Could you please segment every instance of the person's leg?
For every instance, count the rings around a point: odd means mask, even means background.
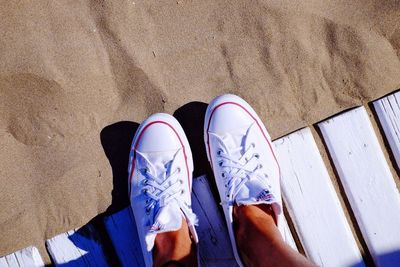
[[[235,236],[240,255],[243,261],[246,266],[316,266],[299,253],[294,250],[284,242],[274,220],[274,213],[270,205],[260,204],[261,205],[235,206],[233,212]]]
[[[178,266],[197,266],[196,250],[196,246],[194,241],[190,238],[188,226],[185,220],[182,220],[182,226],[179,230],[171,232],[162,233],[158,234],[155,240],[155,245],[153,251],[153,262],[155,267],[162,266],[169,266],[173,267]]]
[[[283,240],[274,220],[273,212],[269,205],[261,204],[262,205],[235,206],[233,215],[236,240],[242,259],[246,266],[316,266],[299,253],[290,248]],[[155,247],[153,253],[154,266],[196,266],[196,258],[195,243],[191,240],[186,222],[183,219],[182,228],[177,231],[158,234],[155,241]],[[163,264],[170,263],[166,265]]]

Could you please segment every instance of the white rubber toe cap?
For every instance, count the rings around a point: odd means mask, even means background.
[[[254,112],[248,104],[244,100],[237,96],[229,94],[226,95],[223,95],[216,98],[210,103],[208,110],[208,114],[206,114],[206,120],[207,124],[205,129],[207,132],[220,133],[224,133],[234,131],[241,128],[246,128],[256,120],[251,116]]]
[[[170,115],[162,113],[158,113],[151,116],[142,123],[143,127],[138,137],[141,141],[136,143],[136,150],[143,152],[154,152],[169,151],[176,150],[182,147],[182,145],[179,139],[175,129],[178,123],[175,118]]]

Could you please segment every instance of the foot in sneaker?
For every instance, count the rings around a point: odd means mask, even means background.
[[[193,163],[192,156],[188,141],[181,126],[175,118],[167,114],[158,113],[151,116],[142,123],[136,133],[132,143],[128,170],[129,174],[129,192],[132,210],[134,215],[146,266],[153,266],[152,252],[157,234],[179,230],[182,226],[182,218],[186,221],[193,239],[197,243],[198,239],[195,227],[197,219],[191,208],[191,194]]]
[[[206,114],[204,126],[204,133],[207,155],[213,170],[221,200],[231,242],[235,257],[239,265],[243,266],[242,262],[238,253],[233,226],[233,211],[234,205],[244,205],[271,204],[278,227],[284,237],[283,229],[281,225],[282,213],[282,205],[280,187],[280,169],[274,153],[270,137],[265,127],[256,113],[247,102],[237,96],[228,94],[215,98],[208,107]]]

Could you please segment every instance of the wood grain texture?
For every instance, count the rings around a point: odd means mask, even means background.
[[[384,131],[387,140],[395,158],[398,167],[400,168],[400,92],[398,92],[373,102],[374,107],[378,116],[380,123]]]
[[[192,205],[194,212],[198,215],[199,223],[197,230],[199,236],[200,262],[202,266],[228,266],[232,267],[236,265],[226,228],[225,221],[223,221],[214,198],[211,192],[206,178],[204,176],[193,179],[193,184]],[[135,222],[131,209],[129,207],[105,219],[105,223],[107,231],[111,239],[122,266],[143,266],[143,258]]]
[[[192,206],[193,210],[197,215],[199,220],[199,224],[196,228],[199,236],[199,253],[200,257],[199,261],[201,266],[227,266],[231,267],[238,266],[234,258],[225,222],[217,203],[211,191],[208,180],[204,175],[193,179]],[[121,211],[106,218],[105,225],[122,266],[143,266],[143,260],[134,217],[129,207]],[[297,250],[286,221],[284,221],[290,244]]]
[[[0,258],[0,267],[40,267],[44,266],[43,260],[42,259],[36,247],[31,246],[15,252],[11,254],[1,257]]]
[[[199,237],[200,261],[202,266],[237,266],[231,246],[227,228],[226,225],[225,220],[222,215],[222,210],[219,210],[218,205],[212,194],[207,178],[205,176],[201,176],[193,180],[192,205],[193,211],[197,214],[199,221],[199,225],[196,229]]]
[[[46,242],[47,249],[53,261],[56,266],[80,267],[95,266],[108,266],[98,235],[95,230],[94,227],[89,224],[77,230],[72,230],[49,239]]]
[[[295,243],[293,235],[290,229],[286,218],[284,216],[284,220],[283,218],[282,222],[284,230],[284,239],[287,244],[293,249],[296,251],[298,251],[298,249],[296,243]]]
[[[280,164],[282,173],[282,189],[288,209],[298,234],[307,256],[314,262],[320,266],[350,266],[357,263],[359,267],[364,265],[362,258],[333,186],[326,168],[320,154],[311,132],[309,128],[306,128],[274,141],[278,160]]]
[[[400,219],[400,197],[391,173],[368,116],[364,107],[360,107],[319,123],[320,128],[354,213],[364,238],[374,260],[378,266],[398,266],[400,262],[400,235],[399,231]]]
[[[110,216],[105,218],[105,226],[109,236],[112,242],[120,262],[122,266],[130,266],[135,267],[144,266],[144,261],[138,236],[135,220],[130,207],[128,207]]]

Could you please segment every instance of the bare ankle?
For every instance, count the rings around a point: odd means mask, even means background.
[[[188,228],[187,224],[185,220],[183,220],[181,229],[171,232],[162,233],[157,235],[153,252],[153,256],[154,266],[162,266],[166,263],[172,261],[181,263],[185,266],[190,266],[195,265],[196,260],[195,245],[193,241],[190,237]]]
[[[234,218],[235,219],[239,221],[251,221],[255,219],[261,218],[270,221],[271,218],[276,225],[275,215],[271,205],[265,204],[260,204],[258,205],[248,205],[234,206],[233,214]]]
[[[257,264],[257,259],[260,258],[256,255],[261,251],[270,250],[271,247],[279,246],[282,242],[282,238],[276,225],[274,218],[274,213],[270,205],[262,204],[261,205],[235,206],[233,210],[234,224],[234,228],[237,246],[238,246],[240,253],[242,259],[246,265]],[[258,244],[263,244],[261,249]]]

